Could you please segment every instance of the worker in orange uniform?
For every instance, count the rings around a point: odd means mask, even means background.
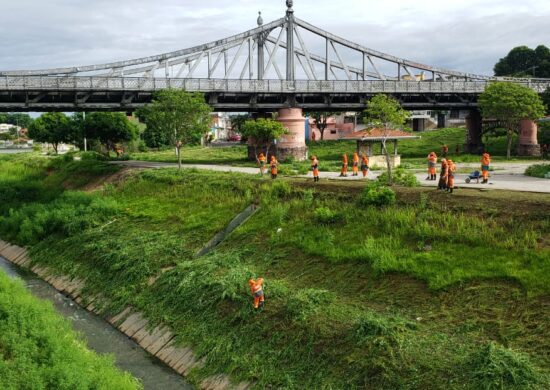
[[[271,177],[272,179],[276,179],[278,174],[278,162],[275,156],[272,156],[271,159],[270,163],[271,173]]]
[[[344,153],[343,156],[342,161],[342,165],[340,177],[347,177],[348,163],[348,157],[346,153]]]
[[[369,168],[369,160],[367,156],[365,155],[363,155],[361,161],[361,170],[364,178],[367,176]]]
[[[438,189],[440,190],[444,190],[447,188],[448,172],[448,166],[447,161],[445,158],[441,159],[441,168],[440,177],[438,185]]]
[[[436,180],[437,176],[436,174],[437,156],[435,152],[431,152],[428,156],[427,158],[428,162],[428,176],[425,180]]]
[[[448,172],[447,187],[446,191],[450,192],[448,193],[453,193],[454,185],[454,179],[456,170],[456,166],[452,160],[447,160]]]
[[[265,171],[265,167],[267,160],[264,154],[262,153],[260,153],[257,159],[260,168],[260,172],[262,176],[264,175]]]
[[[319,172],[318,165],[319,163],[317,158],[315,155],[311,157],[312,162],[311,165],[313,174],[314,182],[318,182],[319,180]]]
[[[490,155],[487,153],[483,153],[481,160],[481,167],[483,180],[482,183],[484,184],[488,183],[489,172],[491,159],[490,160]]]
[[[352,168],[353,176],[358,176],[359,164],[359,157],[357,152],[356,151],[353,155],[352,162]]]
[[[258,309],[260,306],[263,308],[265,302],[265,298],[263,290],[263,286],[264,280],[263,278],[258,278],[257,280],[251,279],[247,282],[250,286],[251,292],[254,298],[254,309]]]

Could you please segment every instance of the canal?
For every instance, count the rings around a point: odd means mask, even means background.
[[[16,266],[0,256],[0,272],[4,272],[11,277],[21,279],[27,288],[35,297],[52,302],[57,312],[72,322],[73,328],[84,336],[89,348],[101,354],[111,354],[115,356],[117,367],[130,373],[142,382],[145,389],[188,390],[194,389],[181,376],[147,353],[137,344],[114,328],[106,321],[84,310],[70,299],[60,293],[51,286],[31,273]]]

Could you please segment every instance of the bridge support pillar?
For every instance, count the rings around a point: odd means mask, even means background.
[[[481,154],[484,150],[484,146],[482,140],[482,120],[481,113],[477,110],[472,110],[466,118],[466,123],[468,131],[467,136],[466,142],[464,146],[464,150],[466,153]]]
[[[277,158],[283,161],[290,157],[297,161],[302,161],[308,158],[308,149],[305,143],[305,119],[301,108],[285,108],[278,111],[278,121],[282,123],[290,132],[286,135],[282,136],[277,143]]]
[[[538,144],[537,133],[538,129],[537,125],[533,120],[525,119],[520,122],[520,129],[519,142],[518,146],[517,151],[518,156],[540,156],[541,154],[540,145]]]

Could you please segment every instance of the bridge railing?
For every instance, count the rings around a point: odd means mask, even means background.
[[[479,93],[483,92],[490,81],[383,81],[379,80],[355,81],[322,81],[300,80],[291,82],[282,80],[208,79],[108,77],[90,76],[2,76],[0,80],[0,91],[145,91],[155,91],[168,88],[183,89],[190,91],[239,93],[378,93]],[[550,87],[550,80],[515,81],[540,93]]]

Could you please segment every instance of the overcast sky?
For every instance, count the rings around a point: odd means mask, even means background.
[[[265,23],[283,17],[286,7],[283,0],[68,0],[0,0],[0,70],[31,69],[93,64],[157,54],[189,47],[245,31],[256,26],[257,11],[262,11]],[[550,46],[550,0],[419,0],[415,1],[393,0],[294,0],[295,16],[330,32],[373,49],[426,64],[468,72],[492,75],[493,65],[512,48],[519,45],[534,47],[539,44]]]

